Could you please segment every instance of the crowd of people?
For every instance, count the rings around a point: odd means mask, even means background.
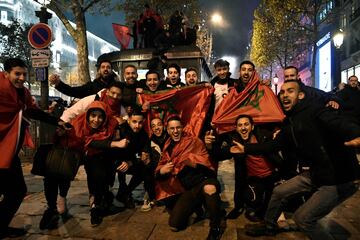
[[[173,46],[184,45],[190,45],[196,43],[196,33],[198,29],[197,25],[190,27],[188,20],[184,13],[178,10],[175,10],[169,19],[169,23],[165,24],[161,15],[149,6],[149,4],[144,4],[145,9],[144,12],[140,14],[138,19],[134,19],[132,22],[132,33],[130,34],[133,39],[133,48],[157,48],[161,52],[162,52]]]
[[[90,220],[93,226],[99,225],[112,209],[114,198],[128,208],[136,208],[132,194],[135,188],[144,181],[145,195],[140,211],[149,211],[157,205],[164,204],[169,213],[169,226],[172,231],[181,231],[187,227],[191,215],[195,213],[198,220],[207,216],[210,220],[210,230],[207,239],[220,239],[224,231],[226,219],[236,219],[243,213],[248,220],[257,223],[246,225],[246,233],[251,236],[274,235],[283,231],[302,231],[312,239],[334,239],[320,224],[319,220],[329,213],[338,205],[357,191],[358,187],[355,180],[359,178],[359,163],[356,157],[356,148],[360,148],[360,118],[358,100],[360,96],[359,83],[356,76],[351,76],[348,83],[337,94],[329,93],[304,85],[301,81],[296,67],[290,65],[284,69],[284,82],[277,97],[286,117],[281,123],[257,125],[251,115],[245,113],[238,115],[233,123],[233,131],[220,134],[211,122],[213,114],[222,110],[221,103],[232,90],[240,94],[248,89],[256,74],[255,65],[250,61],[243,61],[239,67],[239,79],[232,79],[228,62],[221,59],[214,63],[216,75],[210,82],[201,82],[196,68],[188,68],[185,73],[185,84],[180,79],[180,66],[176,64],[167,65],[167,75],[164,80],[156,70],[149,70],[146,74],[146,79],[138,80],[137,68],[130,64],[123,69],[123,81],[117,81],[112,71],[111,61],[105,60],[99,61],[97,78],[82,86],[72,87],[66,84],[55,74],[49,76],[49,81],[59,91],[69,96],[80,98],[78,102],[66,109],[57,117],[39,110],[24,85],[26,78],[26,66],[21,59],[8,59],[4,64],[5,72],[0,74],[0,151],[4,153],[0,163],[0,237],[23,236],[26,230],[8,227],[27,192],[18,153],[24,143],[31,142],[28,132],[29,118],[47,122],[58,127],[54,139],[59,144],[80,152],[87,176],[89,198]],[[174,113],[164,116],[150,115],[151,101],[138,105],[138,97],[142,95],[154,95],[158,96],[169,91],[202,88],[211,90],[211,102],[204,116],[205,122],[199,135],[195,136],[186,131],[183,115]],[[59,214],[67,214],[66,197],[72,181],[44,176],[44,191],[48,206],[41,219],[39,229],[57,228]],[[222,190],[217,177],[218,161],[234,158],[235,184],[234,207],[228,214],[222,207],[220,195]],[[292,211],[296,226],[281,228],[277,222],[282,213]],[[117,174],[119,185],[116,195],[111,191]],[[126,182],[126,175],[132,175],[130,182]],[[149,121],[149,130],[144,126]]]

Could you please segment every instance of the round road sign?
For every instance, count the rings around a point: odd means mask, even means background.
[[[52,32],[50,28],[47,24],[42,23],[38,23],[36,24],[30,28],[28,35],[28,40],[31,46],[37,49],[40,49],[45,48],[49,46],[52,40]]]

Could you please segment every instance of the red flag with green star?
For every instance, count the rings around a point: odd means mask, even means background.
[[[250,115],[253,119],[255,124],[277,122],[281,122],[285,116],[281,108],[279,101],[271,89],[267,86],[260,84],[259,75],[255,72],[244,90],[238,93],[235,88],[231,88],[228,95],[227,95],[216,109],[212,119],[212,123],[219,134],[220,133],[228,132],[235,129],[235,121],[239,115],[243,114]]]
[[[213,89],[202,85],[198,85],[200,86],[186,87],[179,89],[174,89],[153,94],[138,94],[138,101],[141,105],[146,102],[150,102],[150,110],[148,111],[147,120],[144,128],[148,132],[150,132],[150,122],[152,118],[157,117],[161,118],[166,123],[166,119],[171,115],[176,114],[180,116],[184,127],[184,131],[194,136],[199,136],[201,130],[204,124],[206,114],[209,108]]]

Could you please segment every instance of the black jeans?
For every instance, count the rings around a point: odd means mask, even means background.
[[[113,176],[112,169],[112,163],[110,160],[103,157],[99,154],[99,155],[88,157],[84,160],[84,165],[87,175],[87,180],[89,193],[94,196],[94,203],[98,206],[102,204],[105,196],[109,189],[109,176]]]
[[[44,191],[45,197],[47,201],[48,207],[50,209],[56,209],[57,202],[57,198],[58,192],[60,196],[65,198],[67,196],[68,190],[69,190],[71,181],[57,179],[50,176],[46,176],[44,179]]]
[[[145,190],[148,191],[149,196],[151,199],[150,195],[155,196],[154,189],[154,178],[149,177],[149,170],[151,173],[151,169],[144,165],[142,162],[138,161],[134,161],[132,166],[130,166],[128,170],[126,172],[122,172],[118,171],[118,176],[119,186],[118,190],[117,197],[123,196],[127,196],[131,195],[132,191],[143,181],[145,181],[144,186]],[[126,182],[126,174],[128,174],[132,175],[132,176],[128,185]]]
[[[175,204],[173,208],[170,212],[169,225],[174,228],[178,230],[185,229],[187,226],[189,217],[191,216],[200,204],[204,203],[210,215],[210,227],[219,227],[221,219],[221,212],[220,189],[220,185],[216,178],[210,178],[205,180],[201,183],[186,191],[180,195]],[[216,193],[210,195],[204,192],[204,185],[212,185],[216,187]]]
[[[248,177],[247,182],[247,187],[244,193],[244,197],[247,211],[254,211],[258,217],[263,218],[265,214],[267,207],[271,197],[274,186],[275,179],[276,178],[272,175],[265,177],[261,178],[257,177]]]
[[[3,229],[7,228],[11,221],[21,204],[23,199],[26,195],[27,191],[27,188],[25,183],[20,159],[16,154],[12,161],[11,165],[9,169],[0,169],[0,194],[3,198],[0,202],[0,231],[4,231]]]

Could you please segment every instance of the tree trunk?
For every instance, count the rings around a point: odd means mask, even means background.
[[[89,81],[91,81],[90,76],[89,70],[88,49],[87,37],[86,28],[86,23],[84,14],[79,14],[77,18],[76,24],[77,26],[77,37],[76,41],[77,45],[77,52],[78,74],[78,81],[81,85]]]

